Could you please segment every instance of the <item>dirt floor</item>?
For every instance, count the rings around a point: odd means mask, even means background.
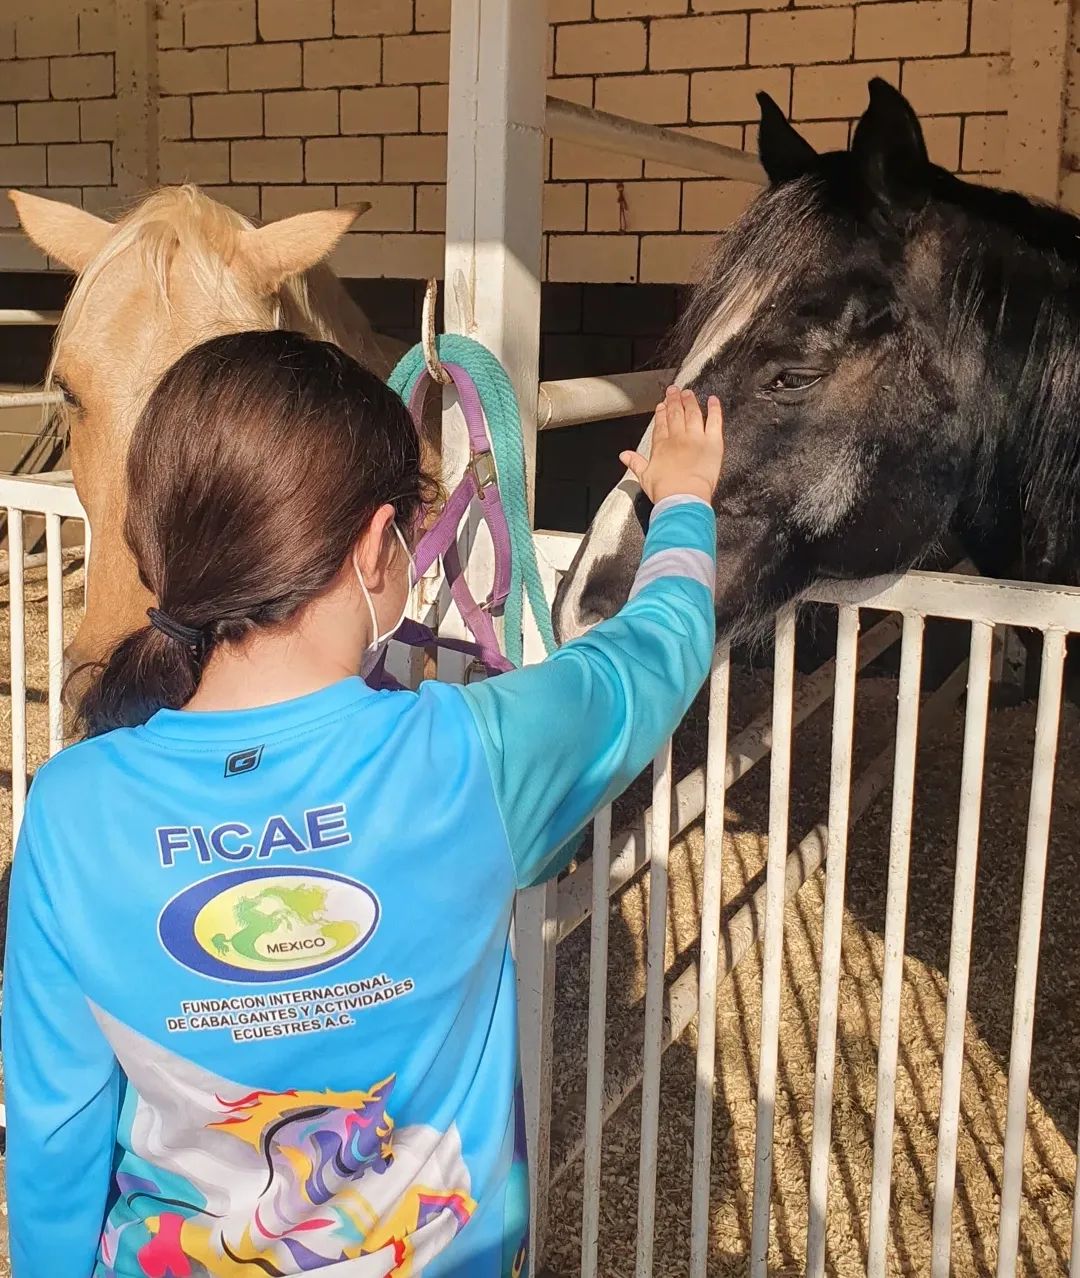
[[[991,714],[970,988],[953,1245],[953,1273],[960,1277],[994,1272],[1015,957],[1034,713],[1026,706]],[[940,729],[921,738],[911,869],[897,1098],[889,1272],[898,1276],[928,1273],[963,720],[960,706]],[[1080,1084],[1080,848],[1080,795],[1070,786],[1080,764],[1080,715],[1064,708],[1036,1014],[1019,1272],[1042,1277],[1067,1273]],[[851,832],[835,1078],[827,1273],[845,1276],[863,1274],[872,1148],[890,795],[887,790]],[[770,1275],[798,1275],[804,1271],[823,877],[814,876],[786,911]],[[712,1137],[711,1275],[746,1274],[753,1176],[756,1067],[760,1030],[760,948],[755,946],[718,993],[715,1125]],[[665,1276],[687,1271],[696,1038],[692,1025],[663,1057],[655,1273]],[[560,947],[557,981],[553,1160],[580,1135],[586,1063],[589,928],[584,925]],[[633,1066],[640,1050],[648,876],[630,886],[611,906],[607,1040],[609,1078]],[[639,1094],[634,1092],[605,1130],[599,1271],[609,1278],[633,1274],[637,1204]],[[769,769],[765,760],[728,793],[723,863],[724,912],[733,913],[759,882],[764,861]],[[669,980],[695,961],[704,840],[699,822],[672,848],[668,951]],[[826,812],[831,715],[829,703],[796,730],[792,771],[791,840],[795,844]],[[46,754],[45,578],[28,573],[31,769]],[[582,1166],[573,1162],[553,1192],[547,1265],[561,1278],[578,1273]],[[896,689],[891,678],[861,678],[857,710],[855,773],[892,739]],[[769,704],[770,676],[743,670],[733,676],[732,734]],[[677,778],[702,759],[706,735],[703,708],[697,707],[676,742]],[[617,807],[614,826],[621,829],[648,801],[648,783],[641,781]],[[0,819],[0,859],[10,855],[10,801]],[[9,751],[9,703],[0,702],[0,750]],[[82,580],[76,571],[67,576],[69,611],[76,611]],[[7,619],[0,615],[0,669],[7,683]],[[10,756],[0,781],[10,795]]]

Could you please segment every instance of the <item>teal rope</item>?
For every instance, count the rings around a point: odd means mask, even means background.
[[[528,510],[524,450],[519,409],[509,377],[496,357],[476,340],[457,334],[442,334],[437,339],[437,351],[442,361],[461,365],[474,380],[486,415],[511,542],[511,567],[509,592],[504,609],[504,642],[507,659],[517,668],[523,664],[523,627],[524,603],[527,598],[547,655],[557,648],[539,571]],[[425,371],[423,348],[418,344],[405,354],[391,374],[388,385],[408,404],[418,379]]]
[[[523,594],[527,598],[547,655],[557,648],[537,563],[527,504],[525,462],[519,407],[509,377],[496,357],[479,343],[463,335],[443,334],[436,338],[437,352],[442,361],[458,364],[467,371],[475,383],[487,421],[511,543],[511,568],[510,587],[503,614],[505,655],[516,668],[523,664]],[[418,344],[403,356],[389,377],[389,385],[408,405],[419,377],[426,371],[422,345]],[[556,866],[563,868],[574,858],[582,841],[580,833],[569,840],[550,865],[547,873],[554,873]]]

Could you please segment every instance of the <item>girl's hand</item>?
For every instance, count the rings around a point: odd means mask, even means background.
[[[721,472],[723,457],[722,409],[717,397],[709,396],[707,416],[704,421],[699,403],[693,392],[672,386],[668,388],[665,399],[656,408],[649,459],[634,451],[620,453],[620,459],[634,475],[653,505],[673,495],[693,495],[711,503]]]

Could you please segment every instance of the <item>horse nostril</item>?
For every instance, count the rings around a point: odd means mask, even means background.
[[[579,619],[583,627],[591,627],[609,618],[614,612],[605,610],[605,602],[602,596],[594,596],[582,598]]]
[[[578,618],[581,629],[585,630],[615,615],[621,604],[614,592],[601,585],[596,588],[586,590],[579,599]]]

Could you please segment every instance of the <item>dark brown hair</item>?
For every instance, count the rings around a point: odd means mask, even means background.
[[[198,642],[188,643],[149,624],[122,641],[95,675],[77,707],[81,724],[90,735],[145,722],[158,708],[183,706],[197,687],[206,653],[217,643],[239,639],[253,629],[283,622],[329,587],[379,506],[391,502],[407,537],[434,488],[422,470],[420,440],[408,412],[396,394],[338,347],[291,332],[255,331],[216,337],[186,352],[159,380],[134,430],[128,453],[125,533],[142,581],[169,622],[198,633]]]

